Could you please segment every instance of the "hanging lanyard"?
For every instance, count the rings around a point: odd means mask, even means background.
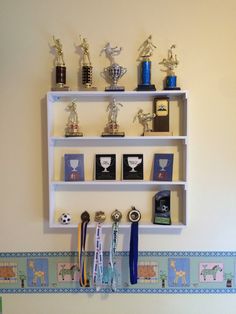
[[[90,217],[87,211],[86,211],[81,214],[81,218],[82,222],[78,226],[78,267],[80,271],[79,281],[81,286],[84,287],[88,287],[89,285],[89,281],[87,277],[87,263],[85,250],[86,244],[87,226],[90,220]]]
[[[116,210],[112,213],[111,217],[114,222],[112,226],[112,236],[110,249],[110,253],[109,262],[111,270],[110,278],[111,288],[114,293],[116,291],[118,275],[116,264],[116,252],[118,241],[118,235],[119,227],[119,223],[122,217],[122,213],[120,211]]]
[[[141,218],[141,214],[139,210],[135,209],[135,207],[131,207],[133,208],[129,211],[128,217],[131,222],[131,226],[130,243],[129,262],[130,274],[130,280],[131,284],[137,284],[138,274],[138,228],[139,224],[138,223]]]
[[[99,291],[102,285],[103,275],[103,257],[102,238],[102,224],[105,220],[105,213],[100,211],[95,213],[95,221],[97,222],[95,238],[95,251],[94,256],[93,275],[93,283],[97,291]]]

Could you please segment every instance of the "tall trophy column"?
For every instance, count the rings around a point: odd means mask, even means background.
[[[151,62],[150,57],[152,56],[153,52],[153,51],[156,47],[152,42],[152,35],[150,35],[143,43],[139,48],[139,52],[140,51],[138,60],[141,60],[141,64],[140,62],[139,66],[140,80],[140,84],[138,84],[137,91],[155,91],[156,89],[154,84],[151,84]]]
[[[96,90],[96,87],[92,86],[93,80],[92,73],[93,75],[93,68],[91,63],[89,49],[89,45],[86,38],[83,38],[83,40],[80,34],[80,39],[81,43],[79,46],[81,49],[83,53],[82,64],[81,70],[82,72],[82,80],[83,90]]]
[[[56,67],[56,85],[53,87],[52,88],[53,91],[68,91],[70,87],[66,86],[66,69],[63,52],[62,47],[62,43],[61,45],[60,39],[56,39],[53,35],[53,38],[54,44],[52,48],[54,48],[56,53],[56,57],[55,61]]]

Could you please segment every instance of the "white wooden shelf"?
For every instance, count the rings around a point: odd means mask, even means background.
[[[64,229],[77,227],[77,219],[85,209],[93,212],[110,206],[111,213],[115,208],[121,209],[126,212],[134,202],[136,195],[144,202],[140,205],[144,210],[144,220],[140,222],[140,230],[146,230],[154,233],[158,230],[179,230],[187,226],[187,160],[188,144],[187,91],[177,90],[179,91],[162,91],[142,92],[132,91],[118,92],[90,91],[61,91],[48,92],[47,99],[48,152],[49,224],[50,228],[59,228]],[[153,99],[159,96],[168,96],[170,100],[170,115],[172,112],[172,121],[175,125],[172,136],[141,136],[138,131],[133,132],[134,124],[125,122],[125,127],[130,128],[134,134],[130,135],[128,130],[125,137],[101,137],[102,129],[105,125],[100,120],[100,125],[96,125],[96,120],[89,124],[90,115],[86,116],[83,112],[87,110],[97,113],[97,107],[106,119],[106,112],[101,108],[101,104],[107,104],[113,98],[124,103],[127,111],[131,111],[144,104],[152,110]],[[177,157],[174,161],[176,169],[176,177],[171,181],[150,181],[151,175],[146,173],[143,181],[127,181],[118,179],[114,181],[97,181],[93,180],[91,159],[95,152],[116,153],[120,156],[122,153],[130,153],[136,150],[149,154],[145,170],[152,173],[151,156],[159,149],[173,150]],[[175,197],[171,207],[175,216],[172,220],[172,225],[165,226],[152,224],[152,199],[156,192],[168,188]],[[63,174],[63,157],[65,153],[78,153],[84,153],[87,166],[85,173],[85,181],[73,182],[65,182]],[[65,137],[64,132],[66,117],[65,109],[69,102],[76,99],[79,104],[79,117],[85,129],[83,137]],[[76,217],[69,226],[60,224],[58,218],[62,212],[69,212],[72,210]],[[94,197],[97,197],[97,208],[90,207]],[[126,229],[130,227],[129,223],[124,221],[119,227]],[[104,228],[111,228],[110,218],[104,225]],[[97,226],[91,221],[87,227],[91,228]],[[109,199],[104,206],[105,198]],[[123,205],[126,198],[127,204]],[[118,173],[122,172],[118,168]]]

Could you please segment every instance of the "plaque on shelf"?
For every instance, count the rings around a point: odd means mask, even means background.
[[[84,181],[84,155],[82,154],[65,154],[64,157],[64,177],[65,181]]]
[[[143,180],[143,154],[123,154],[123,163],[122,168],[123,180]]]
[[[95,180],[116,180],[116,155],[114,154],[96,154],[95,157]]]
[[[155,115],[154,119],[153,120],[153,133],[148,135],[160,136],[158,135],[166,136],[170,136],[173,134],[170,130],[169,121],[170,116],[169,111],[169,97],[165,96],[160,96],[162,97],[156,97],[154,98],[153,107],[153,111]]]
[[[153,177],[153,181],[172,181],[173,167],[173,160],[174,154],[164,153],[157,153],[159,154],[154,154],[154,160]]]
[[[155,194],[154,199],[154,217],[153,222],[154,224],[169,225],[171,224],[170,205],[170,195],[171,195],[169,190],[164,190]]]

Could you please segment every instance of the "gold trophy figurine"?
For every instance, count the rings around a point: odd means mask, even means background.
[[[178,67],[179,61],[177,60],[177,56],[173,54],[173,49],[177,48],[176,47],[175,45],[171,45],[171,46],[168,51],[168,55],[166,59],[165,57],[159,64],[161,64],[166,67],[166,69],[161,71],[165,71],[167,74],[165,82],[164,90],[180,90],[179,86],[178,88],[177,86],[176,88],[177,78],[174,72],[174,68]]]
[[[156,114],[154,113],[145,113],[144,114],[143,109],[139,109],[133,120],[134,123],[138,118],[138,122],[143,126],[143,131],[142,135],[147,136],[153,135],[152,134],[152,129],[150,128],[148,123],[152,121],[156,116]]]
[[[67,123],[65,131],[65,137],[82,137],[83,135],[83,133],[79,131],[79,124],[78,117],[75,100],[73,100],[72,103],[67,106],[66,110],[70,112]]]
[[[119,126],[117,122],[117,119],[119,108],[118,106],[124,107],[123,106],[121,103],[117,103],[114,97],[107,107],[107,110],[105,111],[109,112],[108,117],[108,122],[105,128],[105,132],[102,133],[102,137],[124,137],[125,135],[125,133],[123,132],[119,132]]]
[[[62,43],[61,45],[60,39],[58,39],[53,36],[54,45],[51,47],[55,49],[55,54],[56,54],[55,58],[56,70],[56,86],[51,89],[54,91],[68,91],[70,87],[66,86],[66,69],[63,52],[62,47]]]
[[[81,44],[79,46],[82,52],[82,80],[83,90],[96,90],[97,88],[93,86],[92,85],[92,72],[93,68],[91,62],[89,50],[89,46],[88,42],[86,38],[82,38],[81,34],[80,36],[80,40]]]

